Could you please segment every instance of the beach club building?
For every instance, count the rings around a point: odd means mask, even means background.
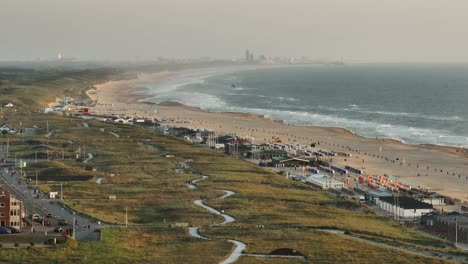
[[[394,194],[390,191],[384,188],[381,188],[377,189],[371,189],[371,190],[367,192],[366,196],[368,201],[369,201],[375,204],[378,204],[378,201],[383,197],[392,197],[393,195]]]
[[[451,241],[464,244],[468,244],[468,214],[462,214],[455,212],[447,214],[442,214],[432,213],[424,215],[421,220],[422,226],[432,233],[435,233],[444,237]]]
[[[308,177],[306,177],[306,183],[316,186],[324,190],[335,189],[340,189],[344,188],[344,183],[327,176],[325,176],[321,174],[315,174]]]
[[[382,209],[386,211],[396,215],[398,218],[407,219],[421,218],[422,215],[430,213],[433,211],[433,205],[417,200],[411,197],[405,196],[401,196],[399,197],[380,197],[377,202],[377,205]]]
[[[437,193],[432,193],[426,194],[422,193],[414,196],[414,198],[415,198],[420,201],[431,204],[434,206],[442,206],[446,205],[446,198]]]

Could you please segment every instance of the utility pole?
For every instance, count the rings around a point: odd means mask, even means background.
[[[396,201],[397,218],[398,222],[399,220],[399,192],[397,192]]]
[[[455,246],[458,247],[458,222],[456,216],[455,219]]]
[[[128,226],[128,208],[126,205],[125,210],[125,222],[127,228]]]
[[[61,188],[61,194],[60,197],[62,201],[63,199],[63,184],[60,184]]]
[[[6,157],[10,156],[9,155],[9,137],[7,137],[7,144],[6,153]]]
[[[35,175],[36,173],[35,177],[36,175],[36,187],[38,187],[38,174],[37,169]]]
[[[72,236],[74,240],[75,238],[75,232],[76,228],[75,223],[75,212],[73,212],[73,231]]]
[[[43,216],[42,220],[44,231],[44,235],[47,236],[47,228],[45,224],[45,217],[44,208],[43,210],[43,214],[42,218]]]

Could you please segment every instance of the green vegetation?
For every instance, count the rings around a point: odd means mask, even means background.
[[[36,246],[28,249],[1,249],[0,262],[33,263],[108,263],[111,258],[113,263],[216,263],[225,258],[233,247],[225,238],[241,240],[247,244],[246,253],[265,254],[279,248],[292,248],[304,254],[311,263],[439,263],[443,261],[364,242],[351,237],[326,233],[316,229],[336,229],[351,232],[350,236],[360,237],[369,240],[399,242],[402,246],[439,252],[457,251],[450,243],[400,226],[392,220],[375,215],[357,203],[337,198],[301,183],[291,181],[253,164],[226,156],[203,147],[191,145],[177,138],[155,134],[152,130],[87,119],[88,127],[84,127],[81,119],[65,117],[53,114],[43,114],[32,111],[61,92],[80,93],[96,80],[108,79],[108,72],[94,75],[66,75],[45,80],[9,83],[8,93],[0,95],[3,100],[13,98],[27,88],[38,92],[24,98],[15,97],[19,112],[7,112],[4,117],[13,122],[22,122],[24,127],[41,126],[35,137],[8,136],[11,147],[10,157],[27,158],[50,156],[51,160],[32,161],[24,170],[33,185],[36,171],[41,191],[58,191],[63,183],[65,204],[81,212],[110,223],[125,224],[125,207],[128,207],[130,228],[115,227],[103,230],[103,241],[77,244],[70,238],[65,245],[52,249],[42,249]],[[192,203],[202,195],[208,197],[206,203],[235,217],[236,222],[222,226],[206,226],[223,220]],[[186,229],[168,228],[171,223],[189,223],[195,226],[203,226],[199,232],[214,239],[209,241],[191,238]],[[302,260],[266,259],[244,256],[238,263],[302,263]],[[199,189],[191,190],[184,185],[188,181],[199,177],[208,174],[208,179],[197,183]],[[192,159],[190,171],[176,173],[179,162]],[[231,190],[237,193],[225,200],[215,199],[223,194],[222,190]],[[45,138],[47,121],[54,132],[49,138]],[[84,152],[93,154],[93,158],[86,163]],[[116,195],[116,200],[107,199],[109,195]],[[95,183],[98,178],[103,178],[102,184]],[[118,139],[108,132],[119,134]],[[175,157],[165,157],[166,152]],[[0,89],[6,88],[4,81]],[[76,154],[82,159],[76,161]]]

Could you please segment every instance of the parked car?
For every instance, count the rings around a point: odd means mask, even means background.
[[[11,232],[12,233],[21,233],[22,231],[16,228],[12,227],[7,227]]]
[[[30,216],[29,214],[29,219],[35,220],[41,217],[40,216],[39,214],[31,214]]]
[[[60,225],[68,225],[68,223],[66,219],[60,219],[58,223]]]
[[[55,227],[54,230],[54,232],[59,233],[63,231],[62,227]]]
[[[50,213],[46,215],[46,218],[53,218],[53,215]]]
[[[0,227],[0,234],[11,234],[11,230],[5,227]]]

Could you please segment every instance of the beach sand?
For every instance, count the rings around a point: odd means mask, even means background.
[[[423,186],[429,186],[431,190],[450,197],[456,198],[468,203],[468,150],[450,147],[427,145],[409,145],[392,139],[366,138],[354,134],[347,130],[341,128],[312,126],[292,126],[257,115],[241,113],[221,113],[204,111],[198,108],[181,105],[177,103],[163,103],[158,105],[137,102],[149,96],[136,94],[138,85],[150,81],[155,82],[179,73],[166,71],[153,74],[140,75],[138,79],[132,80],[114,81],[96,85],[94,90],[88,91],[88,95],[93,99],[98,99],[99,104],[90,111],[99,114],[107,114],[111,113],[133,115],[149,118],[181,120],[189,123],[167,123],[170,125],[213,130],[217,134],[235,134],[254,138],[254,143],[261,143],[268,142],[273,138],[278,138],[284,143],[292,143],[309,144],[320,141],[318,147],[331,151],[339,151],[351,153],[353,157],[333,157],[333,164],[337,166],[349,165],[358,168],[362,168],[367,175],[380,175],[387,174],[397,176]],[[396,162],[386,161],[385,157]]]

